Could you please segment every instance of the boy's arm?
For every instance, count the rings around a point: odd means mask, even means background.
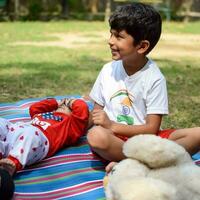
[[[99,125],[100,125],[105,128],[109,129],[115,134],[116,134],[129,137],[140,134],[157,134],[157,133],[159,130],[162,118],[162,115],[155,114],[147,115],[146,122],[146,124],[142,125],[126,125],[112,121],[110,120],[104,110],[93,110],[93,115],[92,117],[94,124]]]
[[[53,99],[46,99],[35,103],[30,106],[29,111],[31,118],[36,114],[38,114],[46,112],[50,112],[56,110],[58,106],[58,104],[56,100],[57,99],[51,98]]]
[[[140,134],[157,134],[160,128],[161,123],[162,119],[162,115],[156,114],[150,114],[152,115],[147,115],[146,122],[146,124],[142,125],[126,125],[118,123],[115,122],[111,123],[110,129],[116,134],[117,134],[129,137]]]
[[[89,113],[89,117],[87,129],[88,129],[94,125],[93,118],[92,120],[93,110],[103,110],[103,106],[100,105],[95,102],[94,105],[94,107],[92,111],[90,112]]]

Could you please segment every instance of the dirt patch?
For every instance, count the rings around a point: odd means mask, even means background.
[[[47,37],[50,37],[57,38],[57,40],[53,41],[38,42],[24,41],[20,41],[12,43],[11,45],[18,46],[18,45],[23,46],[21,45],[40,46],[44,46],[48,47],[50,46],[54,47],[71,48],[84,47],[89,44],[91,45],[94,44],[100,43],[106,39],[106,33],[104,32],[94,32],[90,33],[90,37],[88,34],[74,33],[75,34],[71,33],[67,34],[61,33],[47,34]]]
[[[151,56],[158,58],[165,57],[169,58],[172,57],[184,57],[188,56],[189,57],[200,58],[200,35],[186,34],[162,34],[161,38],[159,42],[154,51],[152,51]],[[71,33],[67,34],[61,33],[47,34],[47,37],[52,37],[55,39],[52,41],[38,42],[24,41],[20,41],[10,44],[16,46],[21,45],[19,46],[25,45],[36,46],[47,47],[51,46],[53,47],[70,48],[68,49],[75,48],[80,48],[91,47],[94,45],[106,45],[106,42],[109,36],[109,33],[105,32],[91,32],[87,34],[85,33]]]
[[[186,34],[163,34],[159,42],[154,51],[152,51],[151,55],[154,57],[159,57],[157,58],[164,57],[168,58],[173,57],[188,57],[186,56],[200,59],[200,35]]]

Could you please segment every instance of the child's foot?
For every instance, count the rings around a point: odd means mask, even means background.
[[[1,159],[0,162],[0,168],[1,168],[5,170],[6,170],[12,177],[15,172],[16,168],[15,163],[11,160],[7,158],[3,158],[5,159]]]

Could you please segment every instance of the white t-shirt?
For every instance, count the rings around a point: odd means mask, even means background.
[[[113,61],[108,63],[104,66],[99,74],[93,87],[90,93],[90,96],[95,102],[104,107],[104,109],[110,119],[116,122],[132,125],[140,125],[146,123],[146,116],[149,114],[168,114],[168,101],[166,83],[165,77],[163,75],[160,71],[155,62],[149,59],[146,64],[141,70],[130,76],[128,76],[124,68],[121,60],[117,61]]]

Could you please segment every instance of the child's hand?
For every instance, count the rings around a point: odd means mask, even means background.
[[[94,124],[99,125],[100,125],[105,128],[110,129],[112,124],[112,122],[108,117],[105,111],[100,109],[94,109],[92,113],[92,119]]]
[[[64,102],[66,106],[70,109],[72,108],[72,106],[73,102],[77,99],[70,98],[66,99],[68,98],[65,98],[65,102]]]
[[[71,108],[73,103],[76,99],[69,98],[65,98],[61,100],[59,100],[57,101],[58,105],[58,107],[65,106],[67,106],[70,110]]]
[[[111,172],[113,168],[117,163],[118,162],[110,162],[106,167],[105,169],[107,174]]]
[[[58,106],[59,107],[64,104],[64,103],[66,99],[64,98],[65,99],[57,100]]]

